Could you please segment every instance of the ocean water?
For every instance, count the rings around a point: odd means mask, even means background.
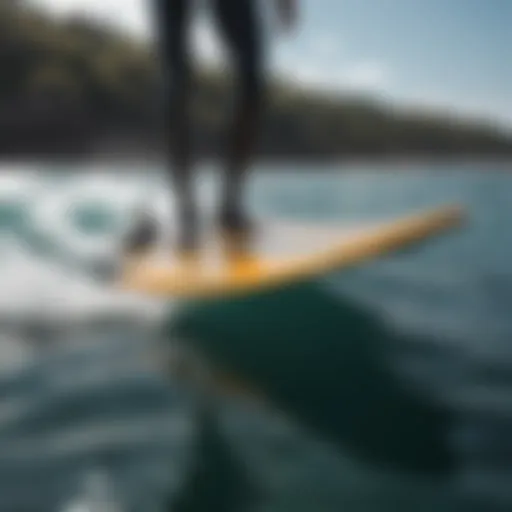
[[[443,404],[454,416],[445,436],[457,463],[455,471],[443,479],[434,479],[385,467],[347,447],[335,446],[281,411],[239,398],[219,398],[212,413],[202,414],[202,393],[176,378],[163,364],[165,352],[177,342],[161,327],[181,314],[180,305],[145,299],[116,291],[95,278],[115,257],[118,241],[135,207],[149,206],[165,226],[173,211],[158,168],[126,170],[100,164],[3,166],[0,183],[0,511],[104,511],[107,501],[121,511],[217,510],[390,512],[403,511],[512,510],[512,319],[512,233],[508,224],[511,211],[512,165],[473,162],[461,164],[389,167],[369,166],[309,169],[265,168],[253,175],[249,203],[255,214],[300,220],[357,222],[458,201],[468,207],[469,221],[464,229],[409,252],[398,254],[321,280],[322,293],[337,301],[341,319],[356,307],[362,318],[379,318],[383,327],[371,330],[371,343],[386,355],[386,363],[405,388],[417,389],[433,403]],[[214,208],[217,183],[207,169],[198,179],[199,194],[206,210]],[[303,378],[312,391],[322,368],[316,367]],[[331,407],[351,412],[347,404],[333,403]],[[336,385],[350,386],[350,381],[341,379]],[[203,477],[193,480],[195,467]]]

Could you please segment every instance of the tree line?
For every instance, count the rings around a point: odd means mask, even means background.
[[[111,138],[131,138],[156,149],[165,147],[168,122],[172,124],[172,115],[165,116],[162,72],[155,49],[134,38],[80,16],[56,19],[34,8],[20,8],[20,2],[4,1],[0,8],[0,154],[36,152],[65,153],[87,152],[99,141]],[[293,82],[287,83],[273,79],[269,87],[269,101],[265,111],[259,149],[261,156],[272,158],[342,158],[347,156],[400,155],[512,155],[512,139],[482,121],[457,120],[447,115],[437,115],[408,111],[399,112],[365,97],[338,95],[303,89]],[[200,155],[211,156],[221,149],[234,91],[228,76],[218,71],[200,69],[194,85],[192,106],[197,150]]]

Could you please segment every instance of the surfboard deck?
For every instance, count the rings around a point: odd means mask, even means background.
[[[255,235],[243,249],[223,239],[211,229],[205,233],[201,251],[197,255],[180,256],[164,247],[154,247],[143,255],[126,257],[118,285],[123,289],[155,297],[193,299],[217,298],[237,294],[249,294],[337,271],[412,245],[458,226],[464,220],[464,209],[457,204],[387,220],[345,225],[331,225],[277,222],[261,222]]]

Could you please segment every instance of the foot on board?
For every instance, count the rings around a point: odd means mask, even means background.
[[[247,249],[250,241],[255,232],[255,225],[243,210],[236,208],[224,208],[220,213],[218,222],[220,230],[225,242],[230,247],[236,250]]]
[[[235,207],[225,207],[220,211],[219,220],[220,227],[225,233],[250,234],[254,227],[252,221],[243,209]]]

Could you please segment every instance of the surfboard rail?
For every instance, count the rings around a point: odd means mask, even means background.
[[[395,219],[374,223],[369,227],[346,230],[333,236],[333,241],[324,248],[304,254],[269,255],[247,253],[230,260],[218,268],[206,270],[202,261],[190,260],[172,264],[159,264],[147,258],[136,258],[125,262],[124,273],[118,285],[123,289],[162,298],[200,299],[220,297],[243,293],[254,293],[267,288],[284,285],[347,268],[410,246],[459,226],[465,218],[465,209],[459,205],[449,205]]]

